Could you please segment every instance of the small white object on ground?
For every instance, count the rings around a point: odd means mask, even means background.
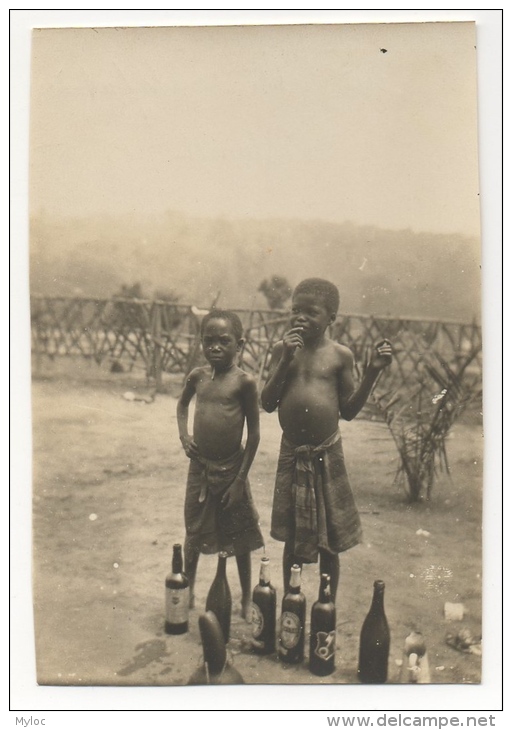
[[[462,603],[457,603],[445,602],[444,607],[444,615],[446,620],[451,621],[462,621],[464,617],[465,608]]]

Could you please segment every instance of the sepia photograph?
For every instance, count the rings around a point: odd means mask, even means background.
[[[40,687],[334,686],[481,685],[486,646],[483,630],[484,409],[483,404],[482,252],[478,112],[478,29],[475,21],[179,25],[43,25],[31,28],[28,201],[31,439],[31,553],[35,680]]]

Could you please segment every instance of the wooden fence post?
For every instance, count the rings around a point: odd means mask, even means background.
[[[152,368],[155,380],[156,392],[161,394],[163,391],[162,372],[162,346],[161,309],[160,305],[155,303],[153,306],[151,321],[151,333],[153,345]]]

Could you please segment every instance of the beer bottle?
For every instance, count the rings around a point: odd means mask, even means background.
[[[252,628],[252,639],[251,643],[253,652],[259,654],[270,654],[275,651],[276,633],[276,591],[270,582],[270,570],[268,557],[262,557],[261,560],[259,584],[255,586],[252,596],[251,612]]]
[[[221,551],[218,556],[218,563],[216,575],[208,592],[206,603],[206,611],[212,611],[216,616],[221,627],[225,643],[229,642],[232,602],[230,590],[226,575],[226,563],[228,556],[227,552]]]
[[[311,614],[310,641],[309,668],[312,673],[319,676],[325,676],[331,674],[335,669],[336,623],[336,609],[331,597],[330,578],[329,574],[322,574],[318,600],[313,604]]]
[[[168,574],[165,581],[165,605],[166,609],[165,630],[167,634],[179,634],[186,633],[188,629],[189,595],[189,582],[187,577],[183,572],[183,561],[181,544],[177,543],[173,545],[173,552],[171,573]]]
[[[283,598],[279,629],[278,655],[281,660],[286,663],[301,663],[304,659],[306,600],[301,590],[301,568],[297,565],[293,565],[291,569],[290,588]]]
[[[384,591],[385,585],[382,580],[376,580],[374,584],[374,591],[372,603],[361,630],[358,671],[358,678],[363,683],[385,683],[387,679],[390,638],[390,633],[384,610]]]

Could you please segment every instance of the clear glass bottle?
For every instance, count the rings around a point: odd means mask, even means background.
[[[293,565],[291,569],[290,586],[282,601],[282,611],[280,619],[279,628],[278,655],[283,662],[296,664],[301,663],[304,659],[306,599],[301,590],[301,568],[297,565]]]
[[[166,611],[165,626],[166,633],[171,634],[182,634],[187,632],[189,627],[188,621],[189,607],[189,582],[187,577],[183,572],[183,563],[182,548],[181,544],[177,543],[173,547],[173,552],[171,573],[168,574],[165,580],[165,607]]]
[[[385,585],[382,580],[376,580],[374,584],[373,602],[361,628],[358,671],[358,678],[363,683],[383,683],[387,682],[390,639],[389,627],[384,610],[384,593]]]
[[[326,676],[333,673],[335,666],[336,630],[336,609],[331,595],[330,578],[329,574],[321,574],[321,579],[318,600],[313,604],[311,614],[309,667],[311,672],[318,676]]]
[[[259,583],[255,587],[253,591],[251,608],[252,632],[252,652],[264,655],[274,653],[276,646],[276,591],[270,581],[270,562],[268,557],[262,557],[261,559]]]
[[[405,638],[400,677],[400,683],[427,684],[431,682],[428,655],[425,641],[423,635],[419,632],[413,631]]]

